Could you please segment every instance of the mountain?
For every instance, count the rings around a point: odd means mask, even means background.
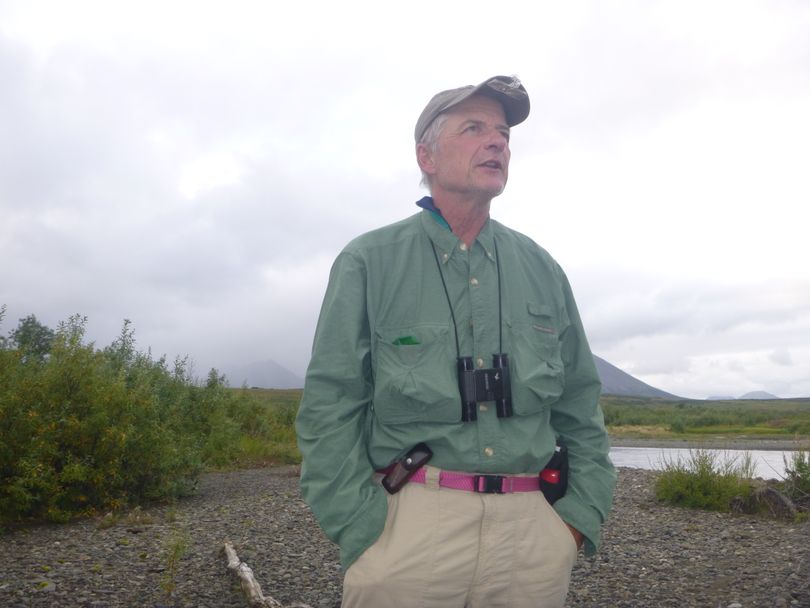
[[[745,394],[737,398],[739,399],[762,400],[778,399],[778,397],[770,393],[763,391],[753,391]]]
[[[669,399],[679,399],[679,397],[653,387],[635,378],[599,357],[594,354],[594,360],[599,375],[602,382],[602,394],[644,397],[653,397]]]
[[[294,373],[272,360],[265,360],[236,367],[223,371],[231,387],[239,387],[243,386],[263,388],[301,388],[304,384],[303,379]]]

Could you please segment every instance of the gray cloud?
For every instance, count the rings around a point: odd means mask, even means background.
[[[772,352],[770,356],[770,360],[775,363],[780,365],[787,366],[791,366],[793,363],[793,361],[789,350],[785,349],[777,349]]]
[[[728,4],[734,23],[702,7],[634,2],[621,9],[593,3],[581,11],[549,6],[533,7],[497,49],[478,54],[465,27],[449,32],[427,50],[412,42],[420,7],[398,15],[375,9],[350,20],[332,6],[317,20],[292,6],[273,11],[273,33],[256,25],[263,19],[232,7],[225,18],[202,6],[191,21],[164,6],[160,22],[139,21],[150,8],[125,5],[123,18],[98,5],[99,21],[55,27],[53,45],[44,50],[12,26],[24,3],[0,18],[0,182],[0,302],[10,306],[1,332],[31,312],[52,326],[75,311],[90,316],[89,336],[105,345],[117,334],[124,317],[134,320],[137,342],[159,354],[191,354],[201,369],[273,358],[302,374],[331,260],[356,234],[415,212],[413,203],[420,195],[410,130],[418,110],[437,89],[478,80],[489,73],[518,72],[532,93],[534,113],[515,135],[512,182],[492,212],[549,247],[569,271],[595,352],[671,392],[715,391],[709,377],[738,386],[747,381],[782,395],[810,394],[800,369],[810,364],[809,277],[790,270],[790,251],[779,234],[749,233],[749,212],[728,213],[716,227],[700,213],[717,205],[729,173],[707,184],[706,148],[729,156],[740,148],[720,145],[725,134],[709,111],[703,140],[655,145],[659,131],[669,134],[698,107],[728,104],[753,124],[735,142],[767,130],[767,150],[750,150],[748,163],[773,176],[774,191],[736,202],[748,187],[732,191],[736,209],[754,209],[768,228],[797,221],[775,219],[780,199],[806,195],[801,148],[789,145],[804,132],[803,110],[783,125],[781,116],[734,106],[735,100],[810,99],[810,43],[802,33],[810,19],[803,4]],[[689,268],[688,254],[705,240],[712,228],[711,268],[740,269],[740,242],[758,249],[774,276],[757,273],[744,279]],[[686,234],[671,227],[685,213],[694,219],[696,234]],[[676,248],[681,258],[662,261],[652,273],[646,260]],[[624,162],[603,176],[598,169],[614,157]],[[681,201],[684,183],[696,201]],[[661,173],[648,178],[650,158]],[[451,7],[431,8],[450,18]],[[481,27],[476,18],[458,24]]]

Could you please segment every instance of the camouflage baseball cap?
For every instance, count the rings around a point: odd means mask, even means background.
[[[498,75],[490,78],[476,86],[470,85],[440,92],[433,97],[422,112],[416,124],[415,131],[415,141],[418,143],[430,125],[437,116],[475,94],[481,94],[493,98],[502,104],[508,126],[514,126],[524,121],[528,116],[530,109],[530,101],[526,90],[517,77]]]

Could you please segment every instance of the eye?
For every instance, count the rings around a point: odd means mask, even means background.
[[[480,126],[477,124],[473,123],[468,125],[463,129],[463,132],[469,132],[476,133],[480,131]]]

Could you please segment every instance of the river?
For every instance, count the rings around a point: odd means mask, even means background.
[[[679,448],[616,447],[610,449],[610,457],[615,466],[648,469],[663,469],[665,463],[676,461],[680,458],[682,462],[688,462],[691,449]],[[766,450],[729,450],[711,449],[706,451],[716,454],[719,462],[725,462],[734,458],[738,463],[745,453],[749,453],[754,461],[755,477],[760,477],[764,479],[780,479],[784,477],[785,471],[785,457],[790,463],[792,451]]]

